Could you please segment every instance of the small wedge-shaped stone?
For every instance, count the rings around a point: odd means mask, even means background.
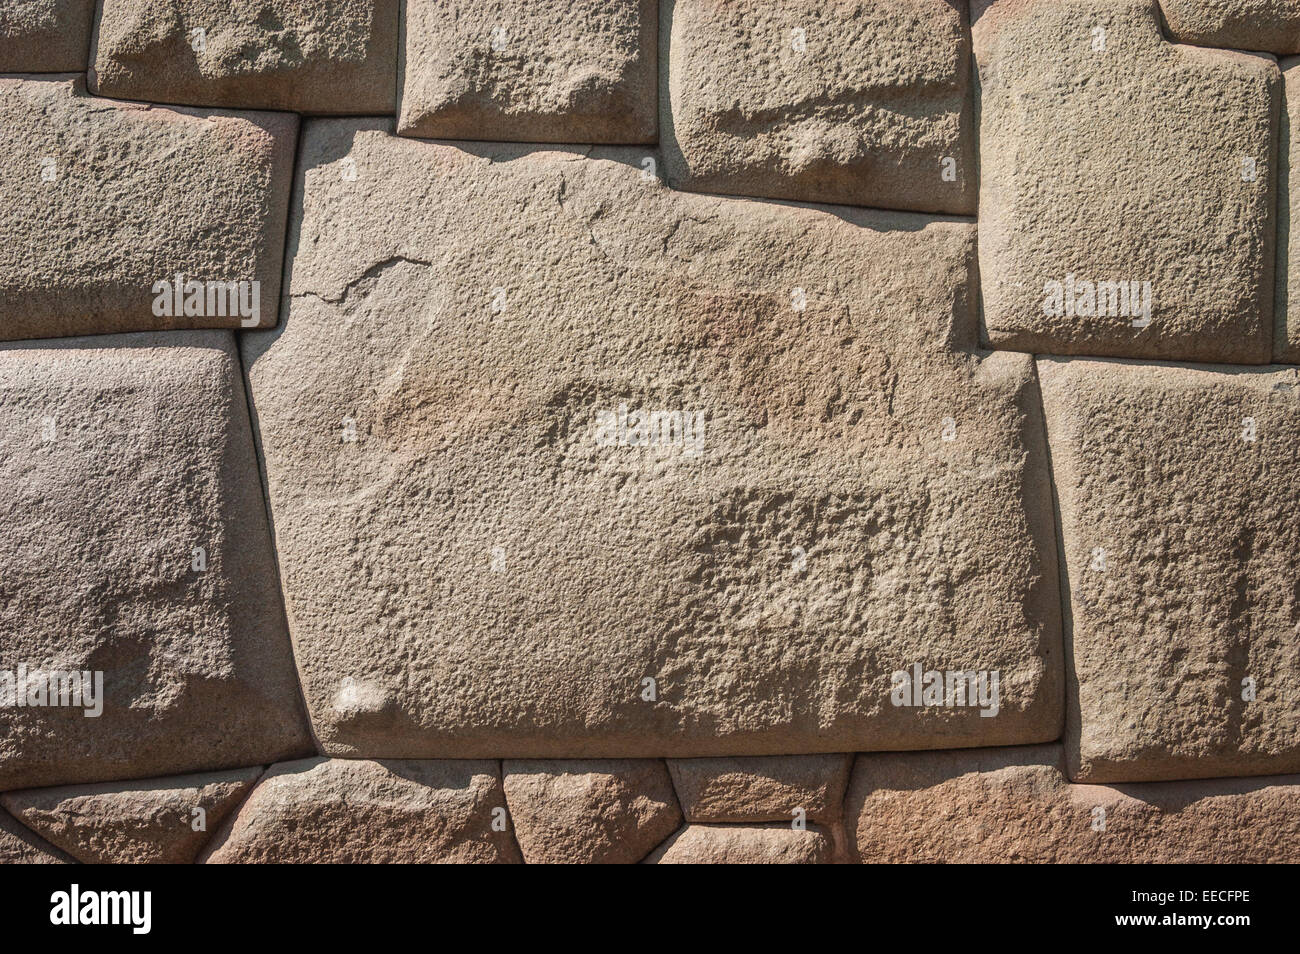
[[[1236,369],[1049,358],[1038,362],[1060,511],[1073,639],[1072,658],[1078,700],[1067,708],[1071,778],[1080,781],[1130,781],[1285,773],[1300,770],[1300,588],[1300,469],[1295,464],[1300,438],[1300,373],[1295,369]]]
[[[510,832],[497,761],[357,761],[314,758],[275,765],[266,772],[232,820],[219,832],[201,859],[207,863],[519,863],[520,857]]]
[[[679,759],[670,760],[668,766],[687,822],[715,823],[792,821],[801,817],[813,821],[830,823],[839,820],[852,755],[826,755]]]
[[[1171,45],[1160,34],[1155,0],[999,0],[981,14],[975,3],[974,41],[981,91],[979,249],[984,324],[988,342],[997,348],[1050,353],[1246,363],[1269,362],[1273,335],[1275,159],[1281,77],[1272,57]]]
[[[0,810],[0,865],[19,864],[55,864],[76,863],[73,859],[46,842],[24,827],[6,812]]]
[[[1253,51],[1264,51],[1280,55],[1300,54],[1300,0],[1158,0],[1170,36],[1175,42],[1201,46]]]
[[[14,791],[0,796],[0,803],[34,831],[82,862],[100,864],[190,864],[223,820],[250,789],[262,771],[261,766],[224,772],[159,778],[126,783],[117,782]]]
[[[570,0],[562,4],[547,0],[406,0],[398,127],[402,135],[438,138],[535,142],[648,143],[656,139],[656,49],[658,29],[656,0]]]
[[[970,84],[970,39],[965,4],[944,0],[829,0],[815,4],[794,0],[660,0],[666,6],[660,76],[661,138],[672,186],[695,191],[974,215],[977,196]]]
[[[378,758],[703,756],[1021,743],[1056,739],[1062,713],[1058,594],[1037,390],[1028,356],[971,354],[972,224],[896,213],[800,207],[672,192],[644,173],[640,152],[435,143],[394,137],[374,123],[317,119],[305,131],[288,319],[280,332],[243,335],[300,670],[318,735],[328,754]],[[893,674],[916,666],[1001,673],[999,708],[894,705]]]
[[[259,764],[304,754],[312,749],[296,684],[233,336],[228,332],[184,332],[38,342],[0,346],[0,553],[0,790],[178,774]]]
[[[0,177],[5,193],[0,208],[0,245],[11,251],[0,258],[0,340],[180,328],[269,327],[275,325],[297,119],[290,114],[206,112],[145,106],[87,96],[80,78],[0,77]],[[178,302],[172,288],[179,274],[186,293]]]
[[[85,71],[87,64],[95,0],[5,0],[0,5],[0,73],[59,73]]]
[[[89,76],[89,87],[99,95],[152,102],[248,109],[289,110],[306,113],[393,113],[396,95],[398,0],[168,0],[102,0]]]
[[[1300,862],[1300,776],[1145,783],[1114,786],[1070,784],[1063,773],[1060,745],[945,752],[886,753],[858,755],[845,804],[855,860],[870,863],[1120,863],[1124,864]]]
[[[687,825],[645,861],[654,864],[826,864],[832,862],[833,848],[832,838],[822,829],[813,825],[801,830],[784,825],[747,826],[729,825]]]
[[[639,862],[681,826],[682,816],[667,769],[661,760],[621,760],[507,761],[503,762],[504,789],[519,846],[527,863],[577,864],[582,863],[622,864]]]

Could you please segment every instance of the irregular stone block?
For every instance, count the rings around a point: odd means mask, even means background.
[[[1113,786],[1069,784],[1061,769],[1062,755],[1059,745],[950,752],[881,753],[858,756],[850,783],[846,810],[849,824],[855,828],[855,860],[871,863],[1118,863],[1126,864],[1296,862],[1300,853],[1300,776],[1148,783]]]
[[[219,832],[201,860],[207,863],[519,863],[519,852],[509,832],[498,763],[489,761],[352,761],[312,758],[270,767],[231,821]]]
[[[1130,781],[1278,773],[1300,771],[1300,657],[1296,653],[1300,598],[1300,514],[1295,505],[1300,486],[1295,454],[1300,442],[1300,373],[1295,369],[1234,369],[1049,358],[1038,362],[1062,528],[1076,698],[1067,709],[1070,776],[1079,781]]]
[[[575,0],[561,5],[545,0],[406,0],[397,130],[403,135],[435,138],[537,142],[652,143],[656,137],[657,0]]]
[[[1273,357],[1276,362],[1300,363],[1300,228],[1296,228],[1297,242],[1293,245],[1291,235],[1296,218],[1300,213],[1300,136],[1300,56],[1282,62],[1286,94],[1279,148],[1278,174],[1279,180],[1275,314]]]
[[[5,812],[0,811],[0,865],[19,864],[54,864],[75,863],[75,861],[25,828]]]
[[[0,790],[207,771],[295,757],[312,749],[296,683],[234,344],[229,332],[121,336],[0,346],[0,479],[6,489],[0,508]]]
[[[97,864],[190,864],[226,816],[248,792],[263,770],[259,766],[231,771],[153,779],[126,784],[114,783],[21,790],[0,795],[0,802],[23,823],[82,862]]]
[[[152,107],[87,96],[80,78],[0,77],[0,176],[6,191],[0,214],[0,245],[22,252],[0,258],[0,340],[177,328],[270,327],[276,323],[283,246],[297,119],[289,114],[205,112]],[[178,274],[185,295],[173,294]]]
[[[777,754],[1047,741],[1059,737],[1063,703],[1053,536],[1033,364],[1025,355],[976,355],[969,300],[974,226],[902,214],[765,204],[675,192],[642,175],[641,153],[433,143],[392,137],[377,123],[319,120],[306,128],[288,319],[280,333],[242,335],[301,673],[318,735],[328,754],[367,757],[636,757]],[[929,669],[1000,672],[998,709],[893,705],[894,673],[922,663]]]
[[[1273,318],[1275,147],[1281,81],[1271,57],[1170,45],[1161,36],[1154,0],[1001,0],[976,17],[973,28],[980,87],[980,267],[986,340],[997,348],[1051,353],[1250,363],[1270,361]]]
[[[504,789],[519,846],[527,863],[560,864],[623,864],[639,862],[678,828],[683,820],[666,767],[658,760],[508,761],[503,762]]]
[[[970,42],[965,3],[948,0],[833,0],[815,5],[796,0],[665,0],[660,74],[661,140],[672,186],[695,191],[974,215],[977,195],[970,83]]]
[[[95,0],[6,0],[0,7],[0,73],[56,73],[85,71],[87,65]]]
[[[683,812],[688,822],[747,822],[794,821],[796,811],[808,820],[831,823],[839,821],[852,755],[830,755],[679,759],[670,760],[668,765]]]
[[[1238,50],[1265,51],[1280,55],[1300,53],[1300,4],[1293,0],[1160,0],[1160,6],[1169,34],[1175,42],[1199,46],[1228,48]]]
[[[98,95],[181,105],[280,110],[320,114],[392,113],[396,98],[398,0],[172,0],[164,5],[151,0],[102,0],[88,83]]]
[[[827,864],[832,862],[833,844],[828,834],[815,825],[803,830],[796,830],[784,825],[746,826],[722,825],[688,825],[645,861],[651,864]]]

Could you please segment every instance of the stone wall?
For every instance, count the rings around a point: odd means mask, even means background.
[[[1300,124],[1300,1],[1273,0],[176,0],[13,0],[0,8],[0,558],[0,859],[5,862],[1247,862],[1300,860],[1300,318],[1289,153]]]

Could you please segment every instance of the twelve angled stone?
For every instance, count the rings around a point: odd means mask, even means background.
[[[0,73],[48,73],[79,72],[86,69],[91,36],[91,26],[94,13],[94,0],[5,0],[0,6]]]
[[[977,194],[971,112],[969,31],[964,4],[941,0],[832,0],[814,5],[798,0],[665,0],[660,79],[661,135],[669,178],[674,187],[698,191],[974,215]]]
[[[793,821],[797,816],[819,822],[839,821],[852,755],[829,755],[678,759],[670,760],[668,765],[687,822],[748,822]]]
[[[316,730],[327,754],[377,758],[702,756],[1025,743],[1057,738],[1063,705],[1055,556],[1036,385],[1027,355],[976,355],[969,302],[974,226],[895,213],[807,208],[677,193],[642,175],[641,152],[464,147],[392,137],[379,123],[318,120],[305,129],[287,320],[280,332],[243,335],[300,672]],[[1000,673],[1001,699],[992,719],[973,706],[895,706],[892,676],[911,667]]]
[[[125,784],[115,783],[22,790],[0,796],[0,802],[22,822],[82,862],[98,864],[191,863],[225,817],[247,793],[263,770],[260,766],[225,772],[154,779]]]
[[[498,763],[489,761],[365,761],[308,759],[271,766],[231,821],[219,832],[201,859],[207,863],[519,863],[519,852],[509,833]]]
[[[986,338],[996,348],[1056,353],[1255,363],[1270,361],[1273,321],[1275,142],[1281,82],[1278,67],[1271,57],[1170,45],[1161,36],[1153,0],[1000,0],[976,18],[973,29],[981,89],[980,265]]]
[[[457,139],[545,142],[650,143],[656,139],[656,88],[657,0],[571,0],[560,5],[549,0],[405,0],[398,130],[402,135]]]
[[[1229,48],[1239,50],[1265,51],[1280,55],[1300,53],[1300,3],[1295,0],[1158,0],[1170,35],[1175,42],[1201,46]]]
[[[747,826],[721,825],[687,825],[645,862],[659,864],[824,864],[832,862],[833,844],[827,833],[817,826],[809,826],[804,830],[797,830],[785,825]]]
[[[518,842],[526,862],[564,864],[589,863],[622,864],[639,862],[681,826],[682,817],[668,772],[661,760],[505,761],[503,765],[504,789]]]
[[[75,861],[21,825],[7,813],[0,809],[0,865],[19,864],[52,864],[75,863]]]
[[[153,107],[89,97],[80,79],[0,77],[0,178],[6,192],[0,214],[0,245],[15,252],[0,258],[0,340],[171,328],[268,327],[275,324],[297,118],[289,114],[204,112]],[[171,287],[179,273],[187,293],[178,303]]]
[[[0,347],[0,552],[0,790],[165,775],[263,763],[312,751],[293,667],[233,339],[227,332],[126,335]]]
[[[395,107],[399,0],[175,0],[102,0],[88,86],[99,95],[183,105],[285,110],[309,113],[391,113]]]
[[[1071,778],[1092,783],[1300,772],[1300,588],[1300,509],[1296,449],[1300,444],[1300,373],[1295,369],[1238,369],[1056,359],[1039,362],[1063,539],[1077,697],[1068,708],[1067,739]]]
[[[1300,861],[1300,776],[1148,783],[1116,786],[1069,784],[1062,771],[1059,745],[998,749],[858,755],[845,806],[856,860],[869,863],[1252,863]]]

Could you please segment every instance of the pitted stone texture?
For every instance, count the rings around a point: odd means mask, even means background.
[[[98,864],[190,864],[224,819],[250,789],[262,771],[261,766],[224,772],[153,779],[129,783],[115,783],[22,790],[0,796],[0,803],[33,830],[82,862]]]
[[[1114,786],[1069,784],[1061,769],[1062,754],[1059,745],[950,752],[883,753],[858,756],[845,807],[857,861],[871,863],[1232,863],[1295,862],[1300,859],[1300,776],[1148,783]]]
[[[303,137],[303,216],[293,226],[289,316],[280,333],[243,335],[298,661],[315,727],[327,754],[366,757],[677,757],[1037,742],[1057,738],[1063,703],[1055,556],[1035,381],[1028,356],[968,354],[973,225],[896,213],[808,208],[677,193],[643,177],[639,149],[582,152],[409,141],[362,122],[313,121]],[[973,708],[894,708],[890,674],[918,661],[944,669],[999,669],[1002,713],[985,719]],[[699,415],[692,427],[618,430],[619,405],[634,413],[675,409]]]
[[[509,830],[497,761],[353,761],[316,758],[271,766],[231,821],[219,832],[201,860],[207,863],[519,863],[519,854]]]
[[[549,0],[406,0],[397,131],[404,135],[434,138],[536,142],[653,143],[656,137],[657,0],[574,0],[560,5]]]
[[[602,760],[508,761],[503,762],[504,789],[519,846],[527,863],[577,864],[582,863],[622,864],[639,862],[679,828],[683,819],[667,769],[661,760]]]
[[[312,750],[293,667],[234,343],[226,331],[119,336],[6,345],[0,354],[0,540],[0,675],[28,670],[28,688],[40,687],[34,672],[102,672],[102,712],[96,717],[75,706],[0,706],[0,790],[209,771],[296,757]]]
[[[1275,314],[1273,360],[1284,363],[1300,363],[1300,228],[1294,228],[1300,213],[1300,56],[1282,61],[1286,92],[1279,146],[1278,174],[1279,180]]]
[[[652,864],[827,864],[833,861],[833,843],[828,834],[818,826],[810,825],[801,831],[785,825],[743,826],[727,825],[687,825],[645,861]]]
[[[0,865],[21,864],[54,864],[75,863],[75,861],[24,827],[4,811],[0,810]]]
[[[986,339],[996,348],[1050,353],[1252,363],[1270,361],[1273,323],[1275,148],[1281,81],[1275,61],[1259,55],[1169,45],[1160,34],[1154,0],[1000,0],[975,18],[973,30],[981,93],[980,269]],[[1120,294],[1120,283],[1138,283],[1136,296]]]
[[[88,84],[98,95],[181,105],[293,111],[320,114],[392,113],[395,107],[399,0],[168,0],[102,0]]]
[[[1300,771],[1300,634],[1300,513],[1295,504],[1300,485],[1295,452],[1300,443],[1300,373],[1295,369],[1232,369],[1048,358],[1039,365],[1061,522],[1073,625],[1073,672],[1078,694],[1068,709],[1067,738],[1071,777],[1078,781],[1104,782],[1269,774]]]
[[[85,71],[87,64],[95,0],[5,0],[0,6],[0,73],[59,73]]]
[[[686,821],[707,823],[793,821],[799,810],[807,820],[829,823],[839,821],[852,755],[832,754],[828,755],[683,759],[670,760],[668,765]]]
[[[792,0],[660,0],[666,6],[660,73],[660,136],[671,184],[694,191],[974,215],[977,194],[970,80],[970,44],[965,3],[958,0],[831,0],[816,4]]]
[[[1174,42],[1206,47],[1218,47],[1239,50],[1264,51],[1280,55],[1300,53],[1300,3],[1295,0],[1158,0],[1169,34]]]
[[[156,317],[154,284],[182,273],[188,281],[260,282],[260,328],[275,325],[297,119],[289,114],[205,112],[151,107],[87,96],[80,78],[0,77],[0,179],[5,182],[5,201],[0,212],[0,246],[22,252],[0,257],[0,340],[181,328],[241,327],[241,316]]]

